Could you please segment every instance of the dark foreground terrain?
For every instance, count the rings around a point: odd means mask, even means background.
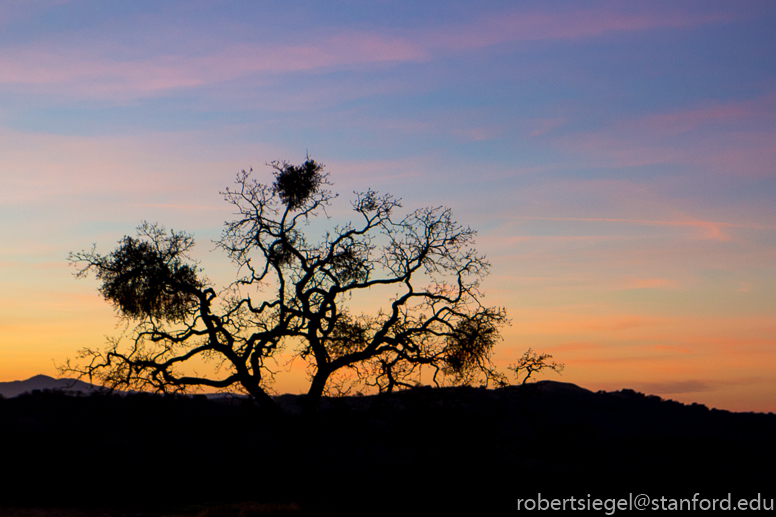
[[[516,499],[541,497],[618,498],[644,493],[654,497],[719,497],[723,496],[776,498],[776,415],[726,412],[675,403],[629,391],[593,393],[570,384],[544,381],[533,385],[493,390],[474,388],[420,388],[388,395],[330,399],[313,419],[299,417],[298,396],[280,397],[288,416],[272,419],[246,400],[140,395],[114,396],[72,396],[55,392],[38,392],[0,401],[0,435],[3,481],[0,487],[0,515],[64,515],[68,507],[71,515],[327,515],[356,514],[437,515],[470,511],[482,515],[516,513]]]

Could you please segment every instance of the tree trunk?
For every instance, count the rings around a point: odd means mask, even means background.
[[[318,408],[326,383],[331,372],[324,369],[319,369],[316,373],[313,379],[303,405],[303,414],[309,416],[315,413]]]
[[[261,408],[273,415],[281,415],[282,411],[280,407],[270,395],[255,383],[246,382],[242,382],[242,384],[249,393],[258,403]]]

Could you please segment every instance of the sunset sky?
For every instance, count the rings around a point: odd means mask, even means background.
[[[38,373],[57,376],[56,367],[84,346],[99,347],[122,331],[111,307],[99,296],[95,278],[76,280],[66,255],[97,244],[98,251],[108,252],[144,219],[196,234],[197,256],[210,279],[228,282],[235,272],[212,244],[233,212],[220,195],[240,170],[253,167],[258,178],[273,180],[266,163],[280,158],[299,164],[307,154],[324,164],[344,202],[354,190],[376,189],[402,198],[407,209],[430,205],[451,206],[457,220],[478,230],[477,247],[493,265],[485,286],[486,304],[505,306],[512,321],[493,359],[503,369],[530,347],[566,364],[564,374],[546,376],[597,391],[629,388],[677,400],[739,411],[776,411],[776,3],[771,1],[560,2],[550,1],[297,1],[6,1],[0,2],[0,381],[22,380]],[[293,373],[278,379],[279,392],[300,392],[304,387]]]

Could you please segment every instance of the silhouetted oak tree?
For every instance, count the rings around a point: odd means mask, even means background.
[[[450,209],[441,207],[421,208],[400,216],[401,200],[369,190],[357,194],[351,203],[356,221],[331,228],[315,241],[307,237],[315,217],[327,222],[326,209],[335,197],[322,165],[309,158],[300,166],[273,161],[275,181],[270,185],[260,184],[245,170],[237,176],[235,188],[222,193],[236,209],[237,219],[226,223],[217,247],[225,251],[239,272],[234,282],[218,293],[187,253],[195,243],[191,235],[143,222],[136,237],[125,237],[113,252],[103,256],[94,249],[70,254],[70,261],[80,267],[77,277],[93,272],[101,283],[100,292],[127,321],[135,325],[127,344],[120,339],[111,340],[106,350],[84,349],[76,366],[69,363],[63,368],[115,388],[184,391],[199,387],[236,388],[252,395],[260,404],[274,407],[270,386],[278,360],[293,357],[307,362],[310,381],[307,404],[314,409],[323,394],[373,386],[384,392],[417,384],[423,367],[427,379],[438,385],[502,381],[489,359],[501,326],[508,322],[503,308],[482,306],[479,285],[490,264],[473,248],[474,231],[453,221]],[[383,308],[371,314],[358,311],[352,296],[368,292],[370,301],[380,294],[386,298]],[[195,374],[189,365],[202,360],[215,362],[212,375]]]
[[[559,363],[553,360],[553,355],[544,353],[540,354],[535,353],[530,347],[519,359],[517,363],[508,366],[508,370],[511,370],[520,384],[524,385],[530,381],[533,374],[545,370],[550,370],[561,373],[566,365]],[[524,378],[520,381],[521,374]]]

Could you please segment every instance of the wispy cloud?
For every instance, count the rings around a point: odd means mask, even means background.
[[[110,58],[105,50],[73,45],[36,44],[24,47],[6,47],[0,59],[0,83],[9,86],[31,86],[40,91],[58,91],[64,87],[71,95],[100,97],[148,95],[169,90],[214,84],[260,73],[279,73],[353,66],[372,63],[419,60],[425,57],[424,51],[410,42],[374,33],[352,31],[338,33],[315,43],[291,45],[266,45],[259,43],[245,43],[228,45],[216,51],[199,55],[176,54],[162,51],[152,57],[133,59]]]
[[[723,228],[772,228],[760,225],[746,225],[722,222],[693,220],[677,221],[653,220],[614,218],[595,218],[573,217],[542,217],[526,216],[521,219],[556,221],[585,222],[622,223],[647,226],[670,227],[686,227],[701,229],[700,238],[726,241],[731,237],[722,231]]]
[[[679,11],[630,13],[598,8],[548,12],[544,11],[526,12],[511,10],[490,13],[465,23],[454,23],[410,30],[316,28],[312,31],[290,30],[285,41],[262,40],[260,32],[253,41],[220,41],[218,48],[207,50],[196,44],[187,52],[185,42],[178,42],[174,48],[151,37],[144,38],[144,47],[135,50],[134,57],[126,55],[125,49],[104,35],[98,33],[99,44],[83,33],[59,34],[52,38],[20,46],[6,46],[0,57],[0,85],[81,97],[114,98],[123,99],[161,94],[167,91],[220,83],[248,76],[317,70],[348,69],[366,64],[427,61],[436,55],[481,48],[498,44],[544,40],[570,40],[593,37],[610,32],[639,31],[653,28],[682,27],[721,22],[731,19],[727,13],[693,14]],[[555,122],[550,121],[533,131],[537,135],[546,132]],[[181,37],[191,38],[190,31],[181,31]]]
[[[658,382],[636,382],[631,386],[637,390],[649,394],[663,395],[706,392],[717,388],[716,384],[705,381],[695,380],[676,380],[678,381]]]
[[[572,9],[550,13],[545,11],[522,12],[516,10],[487,15],[470,23],[429,30],[422,38],[427,46],[446,49],[474,49],[509,42],[521,41],[566,40],[595,37],[612,32],[630,32],[658,28],[679,28],[727,21],[732,18],[728,13],[693,14],[680,11],[664,12],[659,11],[635,13],[619,12],[604,8]]]
[[[613,316],[615,317],[595,318],[590,318],[588,322],[580,324],[580,330],[591,330],[597,332],[615,332],[634,329],[649,326],[653,326],[661,323],[661,320],[654,318],[649,318],[641,316]]]
[[[661,278],[633,278],[628,280],[627,287],[635,289],[653,289],[672,288],[676,287],[676,282],[669,279]]]
[[[575,160],[581,160],[589,166],[620,167],[671,164],[700,166],[711,172],[747,177],[773,177],[776,173],[772,165],[776,159],[776,137],[774,133],[776,116],[776,92],[771,92],[748,99],[725,102],[703,102],[700,106],[639,116],[616,121],[601,130],[568,132],[551,138],[550,145],[575,154]]]

